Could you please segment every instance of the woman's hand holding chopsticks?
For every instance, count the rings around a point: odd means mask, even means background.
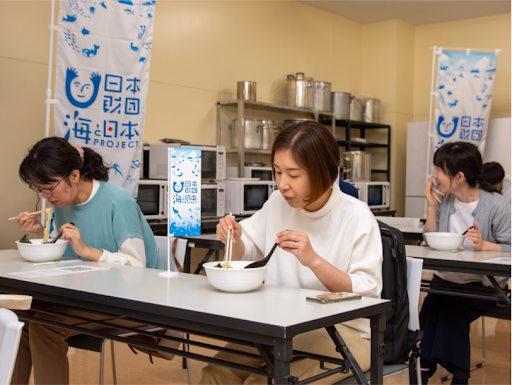
[[[444,196],[445,195],[434,188],[433,178],[435,177],[431,176],[428,181],[424,191],[424,195],[427,201],[429,207],[431,207],[435,208],[437,205],[437,203],[443,203],[440,199],[437,194],[440,194]]]
[[[44,229],[39,219],[39,212],[33,213],[25,212],[21,212],[14,218],[16,221],[19,229],[23,232],[27,232],[36,234],[38,238],[43,238],[44,233]]]
[[[245,252],[245,246],[241,238],[242,234],[242,229],[241,224],[237,223],[234,216],[227,215],[219,221],[216,232],[218,239],[226,245],[226,252],[228,252],[228,246],[231,248],[230,253],[232,260],[240,260]],[[229,233],[229,239],[227,238]]]

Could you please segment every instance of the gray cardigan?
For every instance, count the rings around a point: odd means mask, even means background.
[[[481,189],[480,198],[476,208],[472,214],[477,222],[482,239],[493,243],[500,244],[503,252],[511,252],[511,207],[507,200],[499,193],[491,193]],[[438,204],[436,210],[436,222],[438,225],[436,232],[448,232],[449,217],[455,212],[454,201],[455,203],[455,196],[451,194],[447,194],[443,199],[442,204]]]

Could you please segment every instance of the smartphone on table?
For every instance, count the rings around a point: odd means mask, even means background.
[[[343,292],[332,292],[334,293],[323,294],[306,298],[307,301],[325,304],[340,302],[345,301],[359,299],[361,298],[361,295],[353,293]]]

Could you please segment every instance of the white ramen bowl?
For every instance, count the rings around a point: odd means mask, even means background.
[[[428,245],[432,248],[436,250],[447,251],[454,250],[459,248],[464,244],[465,236],[456,233],[440,232],[431,232],[429,233],[423,233],[424,237]]]
[[[239,293],[248,292],[256,289],[263,283],[268,266],[267,265],[258,268],[244,269],[244,267],[255,261],[231,261],[230,263],[233,268],[231,269],[215,267],[216,265],[225,263],[222,261],[216,261],[214,262],[208,262],[203,264],[207,277],[211,285],[217,289],[224,292]]]
[[[59,239],[56,243],[47,243],[43,244],[41,239],[30,239],[31,243],[21,243],[17,240],[16,243],[18,250],[23,258],[31,262],[42,262],[53,261],[58,259],[62,257],[69,242],[66,240]]]

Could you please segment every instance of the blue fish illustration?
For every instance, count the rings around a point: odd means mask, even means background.
[[[140,49],[135,45],[134,45],[132,41],[130,44],[130,48],[134,51],[138,51]]]
[[[452,92],[450,91],[447,92],[448,95],[452,95]]]
[[[107,9],[107,6],[105,5],[105,1],[101,1],[103,2],[100,2],[100,5],[106,9]]]
[[[130,15],[134,15],[134,11],[128,8],[127,8],[123,11],[127,14]]]
[[[118,0],[118,1],[120,4],[133,5],[133,2],[130,0]]]
[[[145,62],[146,58],[147,57],[140,57],[139,60],[139,62]]]
[[[115,162],[113,166],[116,172],[117,173],[118,173],[122,176],[124,176],[122,172],[121,173],[121,168],[119,164],[116,163]]]
[[[155,5],[155,1],[153,0],[149,0],[151,1],[146,1],[141,4],[144,6],[150,6]]]
[[[82,32],[83,36],[87,36],[86,35],[90,34],[89,30],[88,30],[84,27],[81,32]]]
[[[90,11],[93,15],[95,12],[95,7],[90,7]]]
[[[448,69],[449,66],[447,65],[441,65],[440,68],[440,70],[444,70]]]
[[[96,56],[97,52],[100,47],[98,45],[94,45],[94,48],[92,49],[83,49],[82,52],[85,57],[92,57]]]
[[[477,95],[476,97],[477,101],[481,101],[483,99],[481,98]]]
[[[179,215],[179,211],[177,210],[173,207],[174,208],[172,208],[174,213],[181,219],[183,218]]]
[[[70,22],[75,22],[77,18],[77,17],[76,13],[75,15],[66,15],[66,17],[64,17],[63,16],[62,21],[68,22],[72,23]]]

